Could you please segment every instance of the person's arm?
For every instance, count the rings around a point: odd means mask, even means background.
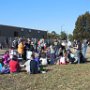
[[[74,48],[74,49],[78,49],[78,43]]]
[[[20,63],[20,67],[23,67],[21,68],[25,67],[24,63],[22,66]]]
[[[21,68],[26,67],[26,64],[28,62],[25,62],[22,66],[20,63],[20,67],[23,67]]]

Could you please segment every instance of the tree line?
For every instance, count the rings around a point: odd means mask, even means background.
[[[75,27],[72,34],[67,34],[66,32],[62,31],[61,30],[60,34],[58,34],[54,31],[53,31],[50,33],[48,33],[48,38],[54,38],[67,39],[71,40],[71,41],[75,39],[83,40],[84,39],[90,39],[90,13],[89,12],[85,12],[87,13],[80,15],[77,19],[75,23]]]

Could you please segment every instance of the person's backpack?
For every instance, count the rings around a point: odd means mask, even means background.
[[[30,63],[30,70],[31,74],[37,74],[38,72],[38,66],[36,61],[35,60],[31,60]]]

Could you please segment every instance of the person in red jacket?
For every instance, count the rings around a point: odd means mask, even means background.
[[[14,55],[12,59],[11,61],[10,59],[9,65],[10,69],[10,73],[16,73],[20,71],[20,66],[16,55]]]

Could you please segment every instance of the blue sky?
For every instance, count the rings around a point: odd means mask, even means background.
[[[83,14],[87,11],[90,11],[90,0],[0,0],[0,24],[10,25],[24,27],[32,28],[37,29],[45,30],[51,32],[51,31],[55,31],[59,34],[61,32],[61,28],[62,26],[62,30],[66,32],[67,33],[72,33],[74,29],[75,25],[75,23],[77,19],[78,16]]]

